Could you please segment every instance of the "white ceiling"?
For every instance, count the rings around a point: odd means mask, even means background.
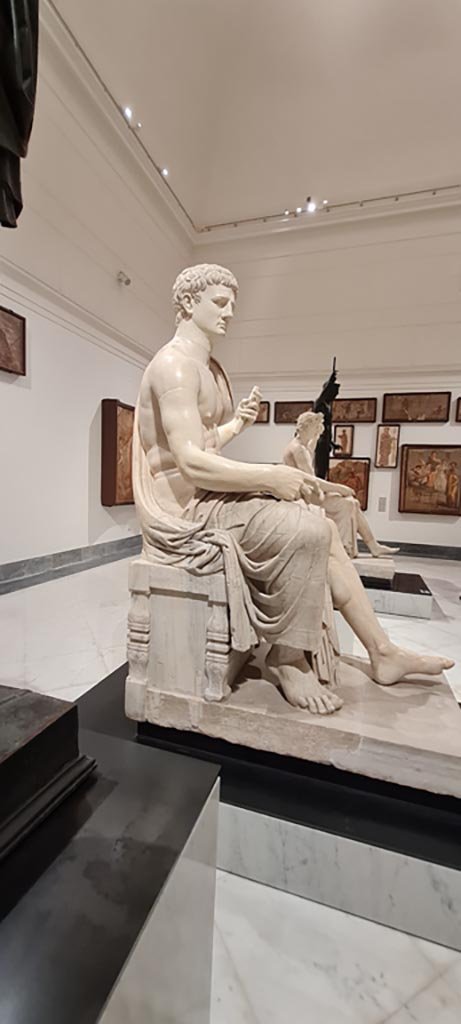
[[[169,167],[169,180],[197,226],[273,213],[302,204],[309,193],[333,203],[457,183],[461,168],[460,98],[461,94],[461,0],[130,0],[54,0],[55,4],[118,102],[131,105],[142,126],[142,140],[157,163]]]

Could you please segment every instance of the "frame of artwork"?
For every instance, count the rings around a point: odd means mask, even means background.
[[[329,481],[344,484],[353,489],[359,501],[362,511],[366,511],[368,504],[369,481],[370,471],[370,458],[359,458],[351,457],[344,459],[330,458],[328,477]]]
[[[26,376],[26,319],[12,310],[0,306],[0,370],[17,375]]]
[[[260,423],[265,424],[269,423],[270,419],[270,405],[269,401],[261,401],[257,418],[256,417],[255,423]]]
[[[451,392],[445,391],[441,392],[426,392],[388,393],[383,395],[383,410],[382,419],[383,423],[410,422],[445,422],[449,420],[451,397]]]
[[[115,399],[102,399],[102,406],[101,467],[101,503],[105,506],[133,504],[134,500],[132,486],[132,443],[134,423],[134,407],[121,402]]]
[[[332,408],[332,420],[336,423],[372,423],[376,422],[377,414],[377,398],[338,398],[333,401]]]
[[[456,412],[456,422],[461,422],[461,397],[458,397],[457,401]]]
[[[380,468],[393,469],[397,467],[399,450],[400,425],[392,424],[380,424],[377,428],[375,457],[374,464],[376,468]]]
[[[277,424],[295,424],[298,418],[302,413],[313,410],[314,401],[288,401],[284,402],[275,402],[274,415],[274,422]]]
[[[417,514],[461,516],[461,445],[419,445],[403,445],[400,474],[399,512]]]
[[[335,458],[347,458],[352,457],[353,453],[354,433],[354,425],[336,424],[334,428],[334,433],[333,440],[335,445],[341,445],[341,452],[336,454]]]

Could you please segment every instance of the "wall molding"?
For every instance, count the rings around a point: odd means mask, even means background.
[[[390,367],[367,368],[346,367],[338,372],[341,388],[340,397],[352,397],[364,384],[368,389],[375,388],[386,390],[394,388],[411,391],[442,389],[456,391],[461,389],[461,362],[449,365],[437,366],[389,368]],[[255,372],[239,372],[229,371],[232,384],[236,392],[244,391],[257,383],[267,396],[279,398],[282,394],[298,393],[304,389],[319,390],[328,375],[328,367],[322,375],[317,372],[311,373],[303,367],[289,371],[267,370]]]
[[[0,565],[0,595],[37,585],[63,576],[70,575],[111,562],[133,556],[140,552],[142,544],[141,534],[115,540],[40,556]]]
[[[186,239],[189,243],[195,240],[195,233],[163,179],[152,171],[151,161],[140,145],[136,145],[136,135],[129,127],[108,88],[55,5],[52,0],[44,0],[41,9],[41,48],[47,47],[46,52],[61,84],[62,77],[73,98],[77,89],[79,98],[94,116],[95,109],[102,116],[110,130],[112,144],[129,164],[132,172],[137,177],[145,195],[154,193],[164,212],[168,213],[170,222],[170,235],[183,244]],[[99,149],[104,149],[103,139],[97,138]]]
[[[10,279],[6,281],[4,275],[0,285],[0,291],[3,301],[13,303],[16,309],[19,305],[27,311],[32,312],[76,334],[112,355],[143,369],[152,358],[153,353],[131,337],[121,332],[89,310],[60,292],[27,270],[19,266],[9,259],[0,255],[0,270]]]

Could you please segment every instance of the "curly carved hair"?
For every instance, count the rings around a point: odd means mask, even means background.
[[[183,319],[190,319],[190,314],[184,307],[184,297],[189,294],[195,302],[199,302],[202,292],[210,285],[223,285],[233,290],[236,298],[238,293],[238,283],[231,271],[218,265],[210,264],[201,264],[186,268],[179,274],[173,286],[173,303],[176,314],[176,325]]]

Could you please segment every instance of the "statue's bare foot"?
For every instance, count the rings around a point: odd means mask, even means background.
[[[299,660],[288,664],[280,664],[280,655],[275,645],[271,650],[266,660],[266,664],[274,675],[277,684],[288,702],[293,706],[309,710],[313,714],[329,715],[342,707],[343,701],[336,693],[320,683],[303,655]]]
[[[398,547],[393,547],[378,543],[379,542],[369,543],[369,549],[372,556],[378,558],[392,555],[397,553],[401,549]]]
[[[439,656],[423,655],[397,647],[390,643],[379,651],[377,655],[370,659],[374,681],[382,685],[392,685],[403,680],[405,676],[413,674],[435,676],[452,667],[455,663],[450,659]]]

